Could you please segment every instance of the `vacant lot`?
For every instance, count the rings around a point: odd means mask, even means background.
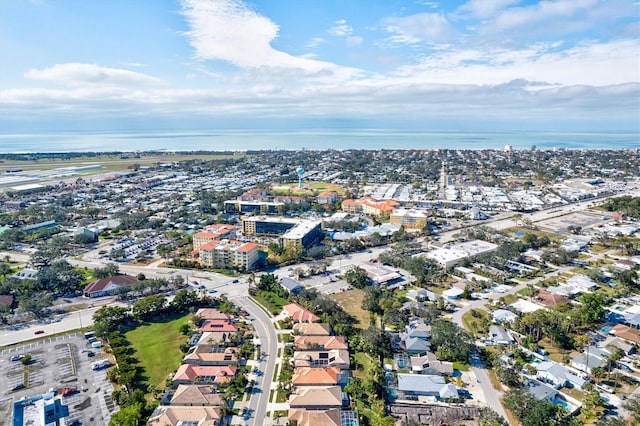
[[[358,288],[346,291],[337,293],[328,296],[328,297],[337,301],[344,309],[348,313],[355,317],[358,321],[355,327],[363,329],[367,329],[370,324],[370,316],[368,311],[362,309],[362,303],[364,296],[364,292]]]
[[[143,376],[145,384],[164,388],[164,383],[169,374],[174,373],[180,365],[184,355],[178,346],[188,341],[188,337],[181,334],[179,330],[182,325],[187,323],[192,316],[188,314],[180,317],[152,323],[146,323],[124,334],[126,339],[130,342],[134,351],[134,357],[138,359],[143,371]]]

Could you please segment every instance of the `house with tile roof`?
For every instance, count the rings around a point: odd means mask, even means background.
[[[339,349],[348,350],[348,344],[344,336],[294,336],[294,351],[319,350],[326,350]]]
[[[213,344],[203,344],[193,347],[185,356],[183,360],[184,364],[193,364],[206,366],[227,365],[239,365],[238,352],[238,348],[234,347],[226,347]]]
[[[113,295],[119,288],[127,287],[128,288],[138,281],[136,277],[125,275],[116,275],[114,276],[100,279],[92,282],[86,285],[83,290],[83,296],[93,298]]]
[[[199,407],[183,406],[160,406],[156,408],[147,422],[147,426],[184,426],[188,425],[207,426],[217,426],[221,424],[221,406],[203,406]]]
[[[213,308],[201,308],[196,311],[196,316],[204,320],[226,320],[231,319],[229,315],[220,311],[220,310]]]
[[[321,319],[310,311],[295,303],[294,303],[283,306],[283,316],[290,318],[295,322],[300,323],[311,323],[316,322]]]
[[[337,408],[341,408],[343,404],[343,393],[341,387],[337,386],[300,386],[294,388],[289,398],[289,406],[293,409],[307,409],[324,410]]]
[[[227,319],[212,319],[208,320],[205,320],[201,325],[198,330],[202,332],[213,332],[234,333],[238,331],[238,327]]]
[[[177,388],[171,395],[168,404],[164,404],[162,405],[185,406],[221,406],[225,404],[225,402],[222,394],[217,392],[216,387],[208,385],[188,385],[180,384]]]
[[[330,324],[318,323],[298,323],[293,325],[293,329],[292,330],[294,335],[313,336],[328,336],[332,334],[332,330]]]
[[[336,349],[338,350],[320,351],[306,351],[294,352],[293,361],[295,367],[338,367],[344,370],[348,370],[350,367],[349,351],[345,350]]]
[[[323,386],[338,385],[341,373],[341,369],[337,367],[314,368],[312,367],[298,367],[294,369],[291,383],[295,386]]]
[[[336,408],[324,410],[319,410],[313,409],[309,410],[303,409],[293,408],[288,410],[288,419],[292,425],[294,421],[297,426],[341,426],[341,414],[340,409]]]
[[[237,368],[236,366],[202,366],[190,364],[182,364],[176,372],[173,378],[173,382],[176,384],[216,384],[227,383],[235,376]]]
[[[563,295],[557,294],[540,288],[536,290],[536,293],[534,297],[534,301],[542,305],[546,306],[553,307],[560,304],[568,304],[572,301],[567,297]]]

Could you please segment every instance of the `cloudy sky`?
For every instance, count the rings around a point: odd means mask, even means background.
[[[0,132],[118,131],[139,130],[240,128],[261,129],[343,128],[406,128],[428,130],[640,130],[640,0],[473,0],[463,1],[391,0],[88,0],[1,0],[0,7]]]

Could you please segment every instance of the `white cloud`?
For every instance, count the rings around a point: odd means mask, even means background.
[[[451,26],[444,14],[438,13],[422,13],[403,17],[389,17],[384,19],[383,23],[387,32],[394,34],[387,38],[386,42],[392,44],[414,44],[423,42],[430,43],[439,43],[449,41],[456,33],[455,29]]]
[[[349,47],[354,47],[359,45],[362,44],[363,40],[364,40],[363,37],[359,36],[350,36],[346,38],[346,45]]]
[[[350,36],[353,32],[353,28],[349,25],[348,25],[346,20],[342,19],[334,22],[334,26],[328,29],[327,31],[330,35],[337,36]]]
[[[498,48],[490,50],[457,49],[440,52],[425,58],[417,65],[399,67],[396,76],[414,81],[448,84],[463,84],[494,85],[520,79],[531,81],[544,81],[560,85],[612,85],[630,82],[640,82],[640,77],[637,66],[639,61],[638,44],[637,40],[619,40],[606,43],[588,43],[557,51],[558,43],[549,45],[543,44],[533,45],[525,49],[510,50]]]
[[[31,69],[25,73],[25,77],[36,80],[49,81],[58,84],[71,86],[98,85],[107,86],[112,85],[116,86],[123,85],[155,85],[162,84],[163,80],[141,73],[127,70],[105,67],[94,64],[72,63],[66,63],[62,64],[57,64],[51,67],[43,69]]]
[[[581,30],[591,27],[594,22],[592,18],[597,17],[595,11],[603,11],[607,9],[617,9],[618,5],[603,3],[599,0],[546,0],[527,6],[510,8],[502,11],[491,25],[497,30],[506,30],[510,29],[519,30],[532,28],[542,31],[548,31],[558,25],[561,31]],[[625,1],[620,2],[620,7]]]
[[[469,0],[457,9],[456,13],[464,15],[470,15],[477,18],[484,19],[494,15],[499,11],[500,11],[507,7],[520,2],[520,0]]]
[[[307,48],[313,49],[327,42],[326,41],[324,38],[320,37],[314,37],[304,46]]]
[[[256,13],[239,0],[182,0],[182,12],[189,26],[189,30],[185,33],[195,51],[195,57],[204,60],[222,60],[243,68],[256,68],[299,69],[309,74],[323,73],[329,71],[337,78],[358,74],[357,70],[342,67],[332,63],[294,56],[273,48],[270,44],[278,35],[278,26],[269,19]]]

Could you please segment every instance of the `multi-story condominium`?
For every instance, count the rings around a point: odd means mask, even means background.
[[[214,224],[206,227],[204,231],[197,232],[193,236],[193,247],[194,251],[199,250],[201,246],[215,240],[219,240],[233,238],[235,238],[236,226],[225,224]]]
[[[295,219],[294,218],[259,216],[251,216],[242,220],[242,231],[245,236],[254,235],[280,236],[279,240],[280,244],[284,246],[287,242],[292,241],[300,244],[305,247],[309,247],[322,237],[323,232],[320,221]]]
[[[235,268],[243,270],[248,270],[252,269],[258,259],[258,245],[253,242],[244,242],[224,239],[226,240],[213,240],[201,246],[199,251],[200,255],[200,260],[203,265],[216,268]]]
[[[388,199],[380,200],[370,197],[364,197],[357,200],[352,199],[348,199],[342,202],[342,209],[344,212],[356,214],[362,213],[377,217],[389,217],[392,211],[400,205],[397,201]]]

